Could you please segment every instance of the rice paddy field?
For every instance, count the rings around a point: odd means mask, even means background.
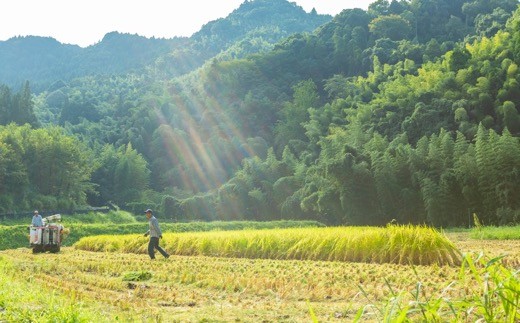
[[[28,247],[0,251],[0,322],[318,322],[414,322],[418,321],[459,322],[518,322],[520,318],[520,240],[477,239],[468,231],[442,233],[426,227],[392,226],[383,228],[309,228],[167,233],[161,243],[172,255],[168,260],[159,256],[153,262],[146,254],[146,238],[134,234],[85,237],[56,254],[32,254]]]

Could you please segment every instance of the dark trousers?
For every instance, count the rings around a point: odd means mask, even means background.
[[[148,253],[151,259],[155,259],[155,255],[154,248],[158,250],[166,259],[167,257],[168,259],[169,255],[164,249],[159,246],[159,238],[157,237],[150,237],[150,240],[148,246]]]

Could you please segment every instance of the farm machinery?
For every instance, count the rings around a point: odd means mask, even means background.
[[[29,226],[30,236],[29,234],[30,241],[30,245],[32,248],[33,253],[39,253],[48,251],[52,253],[55,253],[60,251],[62,241],[64,232],[64,227],[57,222],[61,221],[61,214],[56,214],[43,218],[43,226]]]

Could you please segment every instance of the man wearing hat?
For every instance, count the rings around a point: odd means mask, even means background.
[[[37,210],[35,210],[33,214],[32,222],[32,226],[37,227],[42,227],[43,225],[43,220],[41,216]]]
[[[159,239],[162,238],[162,233],[159,227],[158,220],[154,217],[151,209],[146,209],[145,214],[149,221],[149,229],[144,235],[145,237],[150,235],[150,238],[148,246],[148,252],[151,259],[155,259],[155,254],[154,249],[157,249],[165,258],[169,258],[169,254],[165,250],[159,246]]]

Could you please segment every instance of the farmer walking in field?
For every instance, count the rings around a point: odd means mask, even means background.
[[[149,222],[149,229],[144,235],[145,237],[150,235],[150,238],[148,246],[148,252],[151,259],[155,259],[155,254],[154,249],[157,249],[165,258],[169,258],[169,254],[165,250],[159,246],[159,239],[162,238],[162,233],[159,227],[158,220],[154,217],[151,209],[147,209],[145,212],[147,218]]]

